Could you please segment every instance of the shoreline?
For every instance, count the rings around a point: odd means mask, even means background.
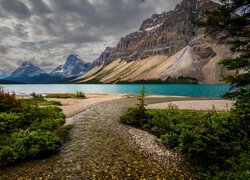
[[[94,94],[96,93],[90,94],[88,93],[84,95],[86,95],[86,99],[65,98],[47,98],[47,100],[56,101],[57,101],[61,102],[62,106],[59,107],[63,110],[63,111],[66,117],[69,118],[82,112],[94,106],[107,102],[115,100],[131,98],[136,98],[137,96],[138,95],[128,94]],[[176,101],[181,101],[202,100],[207,100],[209,99],[203,98],[192,97],[182,96],[175,96],[155,95],[145,95],[146,104],[161,103],[171,102]]]
[[[229,110],[233,105],[233,101],[227,100],[220,98],[195,97],[185,96],[163,95],[149,94],[145,94],[146,106],[147,109],[165,109],[171,104],[175,104],[179,109],[198,110],[213,110],[213,109],[221,111]],[[115,100],[130,98],[136,98],[139,94],[119,94],[97,93],[85,93],[86,99],[68,98],[46,98],[47,100],[52,101],[57,101],[61,102],[62,106],[60,106],[67,119],[68,118],[72,117],[94,106],[107,102]],[[19,98],[30,98],[32,95],[25,93],[18,93],[15,95]],[[45,96],[50,93],[44,93],[43,96]],[[54,93],[57,94],[64,94],[62,93]],[[69,94],[75,94],[73,93],[66,93]]]

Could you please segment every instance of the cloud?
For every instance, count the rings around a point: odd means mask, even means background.
[[[8,52],[8,48],[7,47],[0,44],[0,54],[6,54]]]
[[[14,17],[21,18],[29,18],[31,15],[31,13],[29,9],[23,2],[16,0],[0,0],[1,5],[3,10],[4,10],[4,12],[14,16]]]
[[[182,0],[90,0],[0,0],[0,62],[1,68],[7,71],[11,71],[24,61],[30,61],[39,65],[44,69],[49,71],[65,61],[66,57],[71,53],[77,53],[86,61],[92,61],[98,57],[101,52],[105,49],[105,46],[112,46],[123,36],[139,28],[143,20],[149,17],[154,13],[159,13],[163,11],[167,11],[174,8],[174,6]]]

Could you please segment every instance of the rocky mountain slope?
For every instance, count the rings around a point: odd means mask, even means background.
[[[220,59],[230,54],[227,46],[217,44],[216,40],[205,38],[202,30],[198,30],[193,23],[198,19],[205,17],[205,11],[209,9],[215,8],[219,5],[209,0],[184,0],[174,8],[175,9],[168,12],[164,12],[160,14],[154,14],[149,18],[145,20],[137,31],[129,34],[121,38],[119,42],[115,47],[106,49],[96,61],[94,61],[89,71],[75,79],[74,82],[78,83],[91,82],[113,83],[126,82],[131,82],[141,80],[160,80],[164,81],[170,77],[185,77],[197,79],[201,83],[219,83],[221,74],[224,72],[217,64]]]

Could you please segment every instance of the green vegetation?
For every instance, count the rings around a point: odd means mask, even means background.
[[[194,78],[188,77],[182,77],[184,76],[176,77],[171,77],[169,76],[168,78],[164,80],[158,79],[139,80],[133,81],[118,81],[114,83],[116,84],[198,84],[198,80]]]
[[[36,95],[33,96],[36,98],[24,99],[17,99],[14,94],[5,93],[1,87],[0,94],[0,168],[26,159],[38,158],[43,157],[50,154],[56,152],[60,148],[61,144],[65,138],[70,127],[68,126],[62,126],[65,120],[65,116],[58,107],[53,106],[59,102],[50,102]]]
[[[25,83],[14,81],[12,81],[0,79],[0,84],[23,84]]]
[[[85,99],[86,97],[84,93],[82,92],[78,92],[75,94],[69,93],[55,94],[49,94],[45,97],[48,98],[72,98]]]
[[[43,94],[37,94],[33,92],[32,94],[29,94],[33,97],[31,98],[38,99],[43,99],[45,98],[41,95]]]
[[[250,153],[249,132],[250,128],[248,120],[250,119],[250,109],[249,102],[245,99],[239,99],[236,104],[236,108],[228,112],[204,111],[180,110],[176,107],[172,105],[165,110],[146,110],[144,102],[144,89],[143,87],[139,98],[139,102],[137,106],[129,109],[126,113],[122,115],[120,119],[123,123],[143,129],[155,135],[160,138],[163,144],[182,153],[185,158],[189,161],[202,178],[214,178],[221,179],[225,178],[230,179],[246,179],[249,177],[250,161]]]
[[[86,98],[85,94],[82,92],[77,92],[76,94],[76,98],[82,99]]]

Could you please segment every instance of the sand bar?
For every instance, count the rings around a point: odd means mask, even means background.
[[[177,107],[181,109],[196,110],[211,110],[213,109],[221,111],[226,111],[230,109],[233,105],[233,101],[227,100],[190,100],[186,101],[178,101],[166,102],[162,103],[150,104],[145,107],[148,109],[165,109],[171,104],[173,104],[177,106]]]

